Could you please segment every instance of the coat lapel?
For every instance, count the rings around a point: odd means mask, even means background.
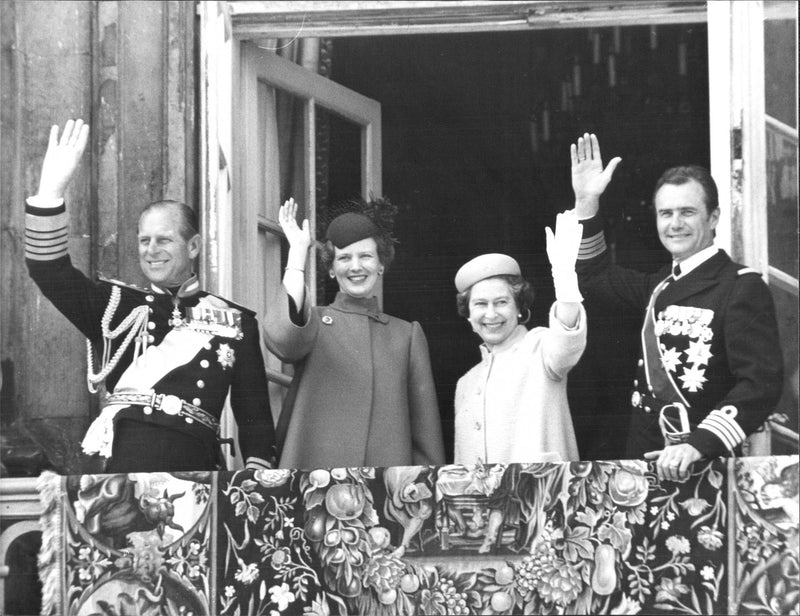
[[[678,303],[694,295],[718,284],[720,272],[730,260],[726,253],[720,250],[717,254],[691,272],[684,278],[670,284],[660,295],[657,302],[657,310],[667,305]]]

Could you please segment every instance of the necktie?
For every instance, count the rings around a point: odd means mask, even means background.
[[[673,278],[677,279],[681,274],[681,269],[679,264],[675,264],[673,268],[672,273]]]

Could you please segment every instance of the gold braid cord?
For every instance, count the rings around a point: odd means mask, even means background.
[[[135,338],[136,342],[134,361],[147,350],[147,332],[146,327],[149,310],[146,305],[136,307],[131,312],[114,330],[110,330],[110,323],[119,305],[121,296],[121,288],[114,286],[107,306],[101,320],[103,343],[103,354],[99,372],[93,374],[94,360],[91,342],[87,339],[87,385],[90,393],[96,393],[100,384],[117,365],[120,359]],[[126,332],[127,335],[111,358],[111,342]]]

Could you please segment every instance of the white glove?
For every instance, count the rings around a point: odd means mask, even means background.
[[[556,300],[562,302],[582,302],[583,298],[579,289],[575,265],[582,238],[582,226],[572,209],[558,214],[556,220],[555,235],[550,227],[546,227],[546,247],[554,283]]]

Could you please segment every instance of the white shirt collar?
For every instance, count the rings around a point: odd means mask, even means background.
[[[690,257],[678,263],[674,261],[672,265],[674,271],[675,265],[680,265],[681,274],[675,279],[680,279],[715,255],[719,251],[718,247],[712,245],[696,253]]]

